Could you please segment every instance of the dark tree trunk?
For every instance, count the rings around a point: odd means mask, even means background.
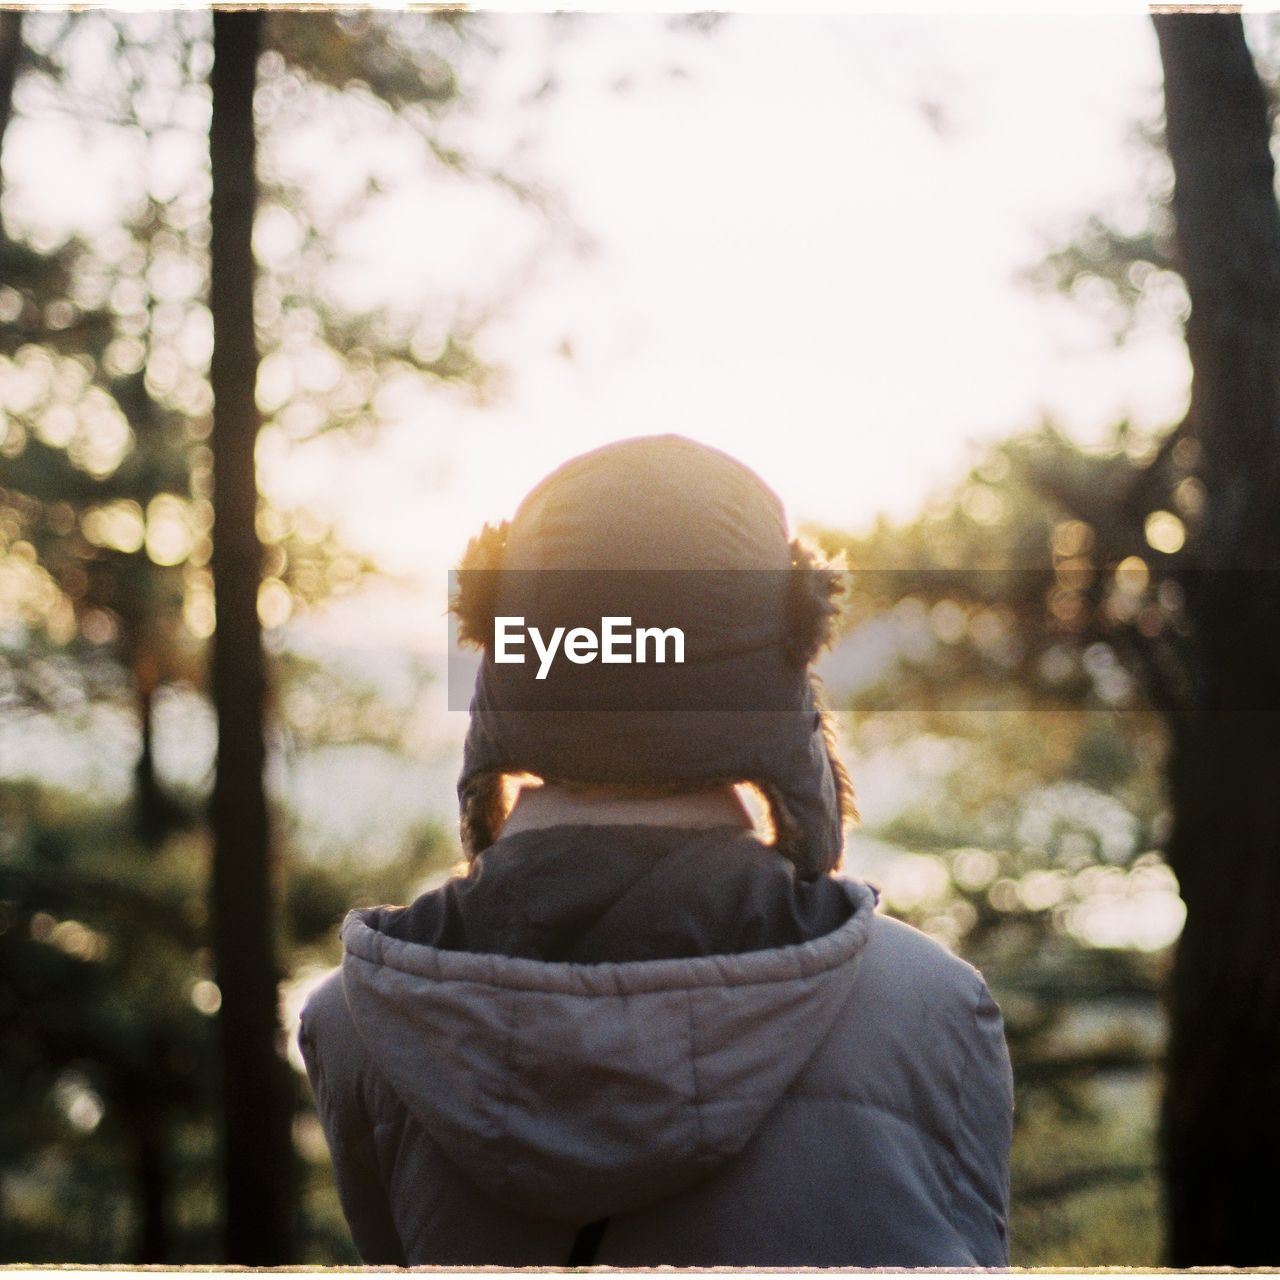
[[[141,683],[135,667],[136,703],[141,742],[138,759],[135,765],[133,799],[135,832],[143,843],[154,848],[160,845],[171,828],[173,815],[156,773],[153,712],[154,689]]]
[[[7,9],[0,12],[0,149],[11,117],[13,91],[15,86],[22,47],[21,32],[22,14],[20,10]]]
[[[0,12],[0,158],[3,154],[3,144],[12,113],[12,100],[23,49],[21,34],[22,14],[20,10],[7,9]],[[5,242],[2,216],[0,219],[0,250]],[[0,196],[4,195],[3,170],[0,166]]]
[[[257,601],[262,555],[256,524],[255,444],[260,422],[254,394],[258,361],[254,329],[254,268],[251,239],[256,202],[253,102],[262,13],[242,10],[215,12],[210,147],[212,175],[211,307],[214,329],[211,381],[215,400],[213,432],[214,572],[216,623],[211,674],[220,743],[211,809],[214,848],[212,882],[215,956],[222,1001],[220,1020],[224,1127],[226,1263],[265,1266],[289,1263],[292,1207],[291,1086],[277,1008],[278,971],[273,942],[273,895],[270,830],[264,786],[264,717],[266,682]]]
[[[1191,424],[1201,443],[1201,474],[1208,497],[1203,523],[1188,549],[1195,560],[1184,578],[1194,639],[1191,704],[1175,719],[1169,781],[1175,821],[1169,852],[1188,911],[1169,992],[1170,1034],[1161,1139],[1167,1198],[1167,1261],[1174,1266],[1280,1265],[1280,936],[1280,590],[1280,217],[1275,198],[1267,102],[1236,15],[1180,15],[1154,18],[1164,70],[1168,148],[1175,174],[1174,202],[1181,267],[1193,306],[1185,334],[1193,368]]]
[[[134,1115],[132,1128],[136,1163],[136,1173],[140,1194],[140,1219],[135,1261],[141,1266],[159,1264],[168,1260],[168,1182],[165,1157],[165,1135],[167,1126],[164,1120],[150,1114]]]
[[[139,840],[148,847],[158,849],[172,832],[182,826],[184,817],[181,806],[167,794],[158,777],[155,752],[154,700],[160,684],[160,661],[149,635],[152,629],[147,615],[155,608],[150,584],[151,571],[148,567],[135,583],[130,609],[122,615],[124,642],[122,647],[132,679],[140,737],[140,751],[135,765],[132,801],[134,830]]]

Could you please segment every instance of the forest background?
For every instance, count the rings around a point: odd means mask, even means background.
[[[470,535],[571,452],[640,431],[680,430],[742,456],[776,485],[810,533],[856,569],[844,636],[825,662],[865,815],[845,864],[882,887],[885,904],[982,967],[1003,1006],[1019,1085],[1011,1231],[1015,1265],[1274,1264],[1280,1242],[1264,1189],[1275,1184],[1280,980],[1269,924],[1280,904],[1274,578],[1280,240],[1268,143],[1277,60],[1271,21],[1194,17],[1030,20],[283,12],[6,12],[0,15],[0,1108],[0,1246],[5,1260],[64,1262],[355,1262],[290,1029],[309,986],[337,959],[336,926],[350,905],[408,899],[457,861],[450,797],[461,728],[444,695],[446,570]]]

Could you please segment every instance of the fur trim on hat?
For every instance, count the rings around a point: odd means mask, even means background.
[[[502,567],[509,528],[507,520],[494,525],[486,523],[480,532],[469,541],[456,573],[456,587],[448,605],[459,621],[459,643],[476,648],[489,647],[493,642],[495,599],[498,577],[496,571]]]
[[[791,570],[788,595],[788,636],[785,643],[788,654],[798,665],[809,665],[833,639],[834,619],[841,610],[836,598],[844,591],[843,559],[830,560],[818,549],[800,538],[791,540]]]

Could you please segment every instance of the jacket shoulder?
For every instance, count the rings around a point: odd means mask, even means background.
[[[953,1142],[955,1110],[961,1094],[973,1089],[1003,1095],[1006,1091],[1007,1056],[998,1012],[979,971],[924,934],[896,919],[877,914],[859,961],[859,969],[848,1000],[833,1031],[797,1085],[802,1092],[846,1098],[887,1115],[898,1117],[949,1145]]]
[[[348,1096],[356,1089],[368,1090],[372,1064],[347,1003],[341,968],[333,971],[313,990],[302,1009],[299,1031],[299,1045],[313,1085],[323,1081],[324,1091],[333,1098]]]
[[[861,961],[860,984],[865,987],[873,983],[882,985],[885,992],[903,1010],[912,1005],[940,1009],[957,1001],[969,1009],[985,990],[985,983],[979,971],[931,937],[895,918],[878,913],[874,917]]]
[[[304,1004],[301,1015],[301,1033],[304,1039],[316,1044],[323,1042],[326,1047],[346,1041],[355,1033],[355,1026],[346,1002],[341,968],[336,968],[329,973],[311,992]]]

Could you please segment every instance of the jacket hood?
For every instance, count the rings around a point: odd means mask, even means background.
[[[852,906],[845,924],[812,941],[737,954],[590,964],[545,961],[439,948],[383,933],[378,909],[352,911],[342,926],[346,999],[367,1052],[384,1078],[443,1151],[487,1194],[519,1212],[580,1224],[639,1207],[698,1182],[741,1151],[828,1034],[850,992],[874,914],[875,893],[859,881],[839,881]]]

